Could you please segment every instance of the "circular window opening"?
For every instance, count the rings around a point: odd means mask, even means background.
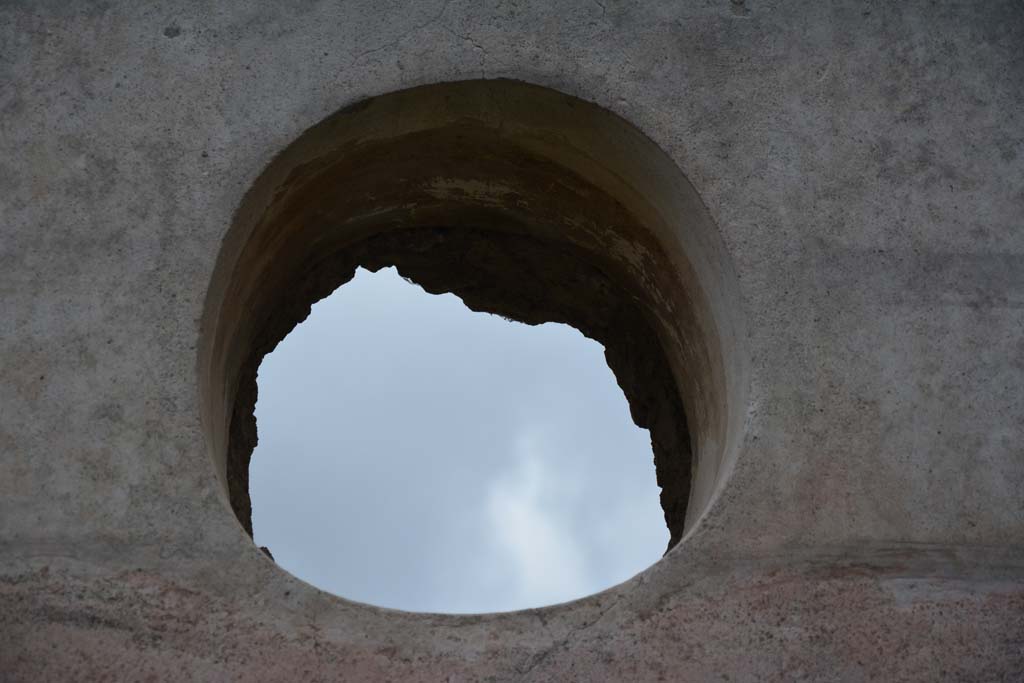
[[[668,156],[630,124],[603,109],[549,89],[511,81],[470,81],[424,86],[363,101],[310,128],[270,164],[244,198],[218,258],[205,309],[199,368],[205,432],[223,489],[241,525],[252,535],[249,465],[256,442],[257,371],[263,358],[310,313],[311,306],[351,279],[360,266],[374,272],[390,266],[431,294],[453,293],[471,309],[529,324],[564,323],[604,346],[607,362],[626,398],[633,421],[650,432],[661,506],[672,550],[708,509],[730,472],[743,421],[746,367],[735,277],[716,230],[698,196]]]
[[[605,360],[602,346],[558,322],[531,326],[470,310],[454,295],[429,295],[388,267],[373,274],[360,268],[353,279],[313,307],[311,315],[265,357],[259,369],[256,411],[259,440],[249,468],[254,540],[290,573],[334,594],[386,607],[428,612],[477,613],[536,607],[573,599],[618,584],[656,561],[666,549],[668,534],[660,507],[649,433],[633,424],[625,398]]]

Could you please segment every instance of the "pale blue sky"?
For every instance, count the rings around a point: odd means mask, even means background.
[[[604,359],[602,346],[559,323],[532,327],[468,310],[454,295],[431,296],[387,268],[375,274],[360,270],[355,279],[323,301],[261,364],[257,407],[259,442],[250,466],[254,536],[287,571],[325,590],[358,601],[414,611],[487,612],[539,606],[581,597],[625,580],[659,559],[667,544],[648,432],[633,426],[624,397]]]

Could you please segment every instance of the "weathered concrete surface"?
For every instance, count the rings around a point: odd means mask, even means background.
[[[289,8],[245,4],[39,3],[0,6],[0,673],[4,680],[336,680],[665,680],[756,679],[1015,680],[1024,672],[1024,54],[1024,7],[1013,1],[974,3],[569,2],[473,3],[305,3]],[[667,558],[628,583],[582,601],[532,612],[466,618],[392,613],[327,596],[285,574],[251,544],[224,500],[199,424],[196,358],[204,300],[224,234],[244,193],[275,153],[324,116],[365,97],[427,82],[508,76],[591,100],[633,122],[671,156],[698,190],[732,255],[742,294],[750,363],[746,431],[734,472],[709,513]]]

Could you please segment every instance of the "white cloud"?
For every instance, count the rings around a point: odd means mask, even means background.
[[[572,494],[573,488],[571,479],[551,468],[540,452],[541,445],[536,435],[522,435],[516,445],[516,468],[497,479],[491,487],[487,501],[487,514],[498,553],[513,566],[519,594],[511,601],[518,606],[539,606],[567,600],[578,596],[592,584],[585,568],[584,553],[571,531],[569,521],[559,513],[566,507],[550,505],[552,501]]]

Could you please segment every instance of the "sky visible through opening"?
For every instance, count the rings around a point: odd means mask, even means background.
[[[324,590],[361,602],[414,611],[473,613],[530,608],[579,598],[624,581],[658,560],[669,539],[659,502],[649,434],[632,423],[625,398],[603,356],[603,347],[569,326],[551,323],[533,327],[467,309],[455,295],[432,296],[388,268],[375,274],[360,269],[354,279],[314,306],[311,314],[265,358],[259,370],[258,443],[249,472],[255,542],[268,547],[281,567]]]

